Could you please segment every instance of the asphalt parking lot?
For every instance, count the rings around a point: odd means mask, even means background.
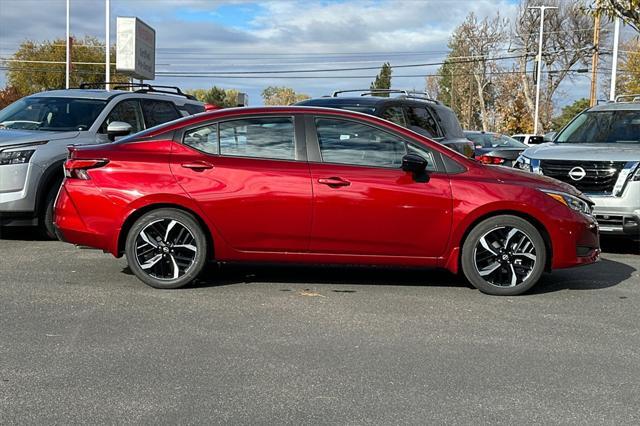
[[[4,233],[0,248],[0,423],[290,423],[392,424],[405,423],[510,423],[631,424],[640,422],[640,258],[638,246],[606,241],[604,259],[595,265],[547,274],[532,294],[516,297],[486,297],[446,272],[425,270],[240,266],[210,267],[209,277],[190,289],[158,291],[141,284],[129,271],[124,260],[59,242],[39,241],[23,229]]]

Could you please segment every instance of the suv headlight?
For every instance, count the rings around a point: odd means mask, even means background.
[[[592,205],[588,202],[582,199],[569,194],[564,192],[542,189],[541,190],[542,192],[568,207],[572,209],[580,212],[587,215],[592,215]]]
[[[5,165],[24,164],[29,162],[35,151],[36,146],[42,145],[47,143],[47,141],[38,142],[15,145],[4,147],[0,152],[0,166]],[[25,148],[33,148],[35,149],[23,149]]]

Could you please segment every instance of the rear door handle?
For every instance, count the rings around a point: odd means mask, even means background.
[[[208,169],[212,169],[214,166],[211,164],[205,161],[194,161],[196,162],[191,162],[183,163],[180,165],[184,168],[186,168],[191,169],[196,171],[200,171]]]
[[[327,178],[320,178],[318,179],[318,183],[322,184],[327,185],[333,188],[341,187],[345,186],[349,186],[351,183],[339,177],[331,177]]]

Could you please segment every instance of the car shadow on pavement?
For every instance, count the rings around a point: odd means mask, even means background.
[[[615,286],[628,279],[632,276],[636,269],[626,264],[608,259],[603,259],[596,263],[591,265],[567,269],[556,270],[549,274],[545,274],[537,284],[526,294],[540,294],[553,292],[563,290],[592,290],[603,289]]]
[[[37,241],[44,241],[51,240],[44,236],[40,229],[36,227],[0,227],[0,240],[14,240]]]
[[[445,270],[418,268],[356,266],[318,266],[298,265],[230,264],[218,265],[212,264],[190,288],[197,288],[259,282],[300,284],[331,284],[364,285],[419,286],[470,287],[464,279]]]

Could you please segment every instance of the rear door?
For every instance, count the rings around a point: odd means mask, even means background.
[[[308,250],[312,200],[310,176],[304,148],[304,129],[294,116],[262,116],[213,122],[188,128],[180,135],[181,141],[172,154],[171,168],[179,183],[200,206],[229,246],[237,250],[251,252],[303,252]]]
[[[452,203],[449,179],[443,170],[439,154],[379,127],[348,119],[325,116],[307,118],[309,155],[314,197],[313,223],[310,248],[311,252],[358,255],[434,257],[442,255],[448,242],[452,216]],[[429,165],[426,179],[417,179],[401,169],[402,157],[408,152],[416,153],[427,159]]]

